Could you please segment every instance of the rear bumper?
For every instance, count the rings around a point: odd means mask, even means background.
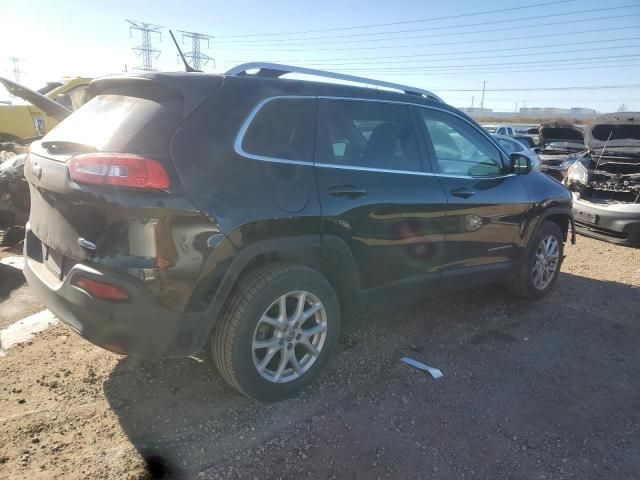
[[[32,233],[28,230],[25,245],[25,263],[24,274],[30,286],[41,299],[48,309],[84,338],[97,345],[113,352],[148,358],[162,358],[188,356],[200,352],[206,343],[212,322],[205,313],[192,313],[174,312],[162,306],[140,282],[133,278],[110,272],[101,271],[81,263],[72,266],[65,278],[61,282],[36,255],[30,255],[29,248],[33,248]],[[75,274],[81,274],[88,278],[117,285],[128,292],[129,300],[124,302],[116,302],[97,299],[70,283]]]
[[[631,246],[640,246],[640,205],[638,205],[638,211],[617,211],[610,207],[603,206],[580,199],[574,198],[573,208],[577,231],[583,235],[617,244]]]

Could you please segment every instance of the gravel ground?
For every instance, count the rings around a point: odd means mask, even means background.
[[[513,299],[493,286],[404,307],[399,312],[379,312],[347,320],[339,350],[320,380],[297,398],[269,405],[243,398],[223,383],[207,359],[182,359],[148,365],[95,348],[61,324],[37,335],[31,342],[12,348],[0,361],[0,478],[177,478],[284,478],[312,478],[563,479],[639,478],[640,474],[640,307],[640,251],[579,237],[577,246],[566,247],[567,259],[555,291],[543,300],[531,303]],[[0,293],[0,312],[16,307],[13,293],[22,288],[1,269],[0,282],[9,293]],[[404,354],[442,369],[444,377],[437,380],[398,361]]]

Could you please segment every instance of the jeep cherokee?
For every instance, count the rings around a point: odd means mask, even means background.
[[[221,75],[190,73],[149,73],[101,78],[90,83],[91,100],[31,147],[26,176],[30,185],[32,207],[25,242],[25,277],[52,311],[87,340],[114,352],[152,358],[194,355],[208,344],[221,375],[238,391],[261,400],[276,400],[296,393],[318,375],[336,345],[343,312],[369,306],[375,300],[399,301],[497,281],[519,296],[534,299],[549,293],[558,277],[572,217],[571,196],[566,187],[531,168],[530,160],[518,154],[507,155],[477,123],[430,92],[366,79],[271,64],[248,64]],[[371,84],[385,89],[280,78],[291,71]]]

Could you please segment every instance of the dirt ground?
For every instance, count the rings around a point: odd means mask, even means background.
[[[182,359],[147,365],[104,351],[84,341],[61,323],[10,350],[0,361],[0,478],[129,479],[165,478],[334,479],[416,478],[453,479],[632,479],[640,476],[640,251],[578,237],[578,245],[566,248],[567,258],[555,292],[543,300],[531,303],[512,299],[496,286],[473,290],[387,312],[347,319],[339,350],[321,378],[298,398],[266,405],[244,398],[225,385],[207,359]],[[16,311],[15,303],[30,303],[15,293],[27,289],[4,268],[0,272],[0,312]],[[404,354],[442,369],[444,377],[437,380],[400,362]]]

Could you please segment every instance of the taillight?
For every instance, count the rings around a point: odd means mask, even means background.
[[[158,161],[131,154],[92,153],[90,154],[82,154],[72,157],[69,163],[69,171],[71,179],[78,183],[118,186],[124,187],[146,189],[166,189],[170,186],[169,178],[165,169]]]
[[[93,297],[108,300],[121,301],[129,299],[127,293],[119,287],[111,284],[90,279],[81,275],[77,275],[72,279],[72,284],[87,292]]]

